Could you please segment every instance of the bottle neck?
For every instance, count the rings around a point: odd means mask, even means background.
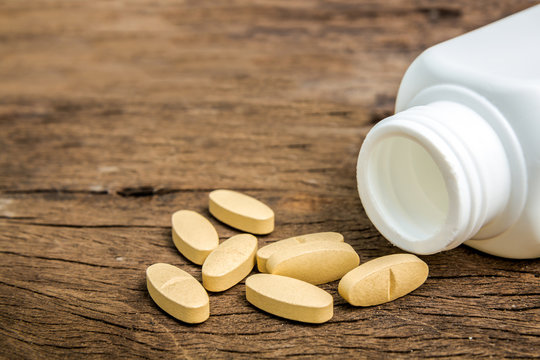
[[[416,106],[398,113],[378,123],[368,134],[360,151],[357,170],[358,188],[365,211],[373,223],[386,238],[402,249],[421,254],[429,254],[453,248],[474,236],[481,228],[502,214],[507,206],[511,192],[511,178],[509,162],[500,139],[488,123],[477,113],[466,106],[450,101],[437,101],[421,106]]]

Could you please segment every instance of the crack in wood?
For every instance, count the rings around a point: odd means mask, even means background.
[[[38,194],[80,194],[101,195],[105,195],[109,194],[109,190],[82,190],[68,189],[46,188],[38,188],[34,189],[21,189],[7,190],[5,189],[0,191],[0,193],[7,194],[21,194],[25,195]]]
[[[26,216],[7,216],[3,215],[5,216],[0,216],[0,219],[11,220],[32,220],[37,219],[36,217]]]
[[[107,189],[98,190],[76,189],[46,188],[24,189],[6,189],[0,190],[0,194],[14,195],[51,194],[71,194],[104,195],[116,195],[127,198],[132,197],[136,198],[141,197],[145,197],[158,196],[176,193],[189,193],[210,192],[216,189],[214,188],[174,188],[146,185],[141,186],[125,187],[117,190]],[[234,188],[233,190],[242,192],[246,191],[267,192],[271,192],[280,191],[280,189],[264,188]]]
[[[170,226],[148,225],[139,225],[135,224],[131,225],[119,224],[104,224],[102,225],[98,224],[94,225],[72,224],[50,223],[29,222],[19,221],[10,222],[10,223],[17,224],[35,226],[51,227],[72,228],[80,229],[91,228],[105,228],[103,229],[110,228],[138,228],[161,229],[170,229]]]
[[[91,263],[78,260],[67,259],[51,257],[35,255],[28,255],[10,251],[0,251],[2,254],[18,256],[27,258],[40,259],[50,261],[58,261],[88,266],[101,268],[120,269],[125,269],[138,270],[140,269],[129,267],[124,267],[107,265]]]

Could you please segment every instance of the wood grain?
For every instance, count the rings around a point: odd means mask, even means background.
[[[357,152],[368,129],[391,112],[400,79],[413,58],[429,46],[538,3],[534,1],[324,1],[220,1],[209,3],[194,1],[5,1],[0,2],[0,356],[4,358],[271,358],[282,357],[307,358],[440,358],[453,357],[532,358],[540,356],[540,261],[517,261],[492,257],[463,246],[446,253],[422,257],[430,266],[430,276],[424,285],[406,297],[373,308],[353,308],[337,295],[337,282],[321,286],[335,297],[335,317],[324,325],[304,325],[260,312],[245,301],[243,283],[225,292],[211,295],[211,319],[198,326],[186,325],[163,313],[151,300],[145,288],[144,268],[155,262],[171,262],[201,279],[201,269],[178,254],[171,240],[170,215],[181,208],[196,210],[207,216],[207,194],[216,187],[244,191],[268,203],[276,213],[276,231],[259,239],[260,245],[305,232],[341,231],[363,260],[398,252],[373,228],[364,213],[356,192],[355,167]],[[212,219],[222,240],[238,232]]]

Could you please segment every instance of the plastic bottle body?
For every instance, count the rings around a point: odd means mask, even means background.
[[[509,258],[540,258],[540,5],[505,19],[428,49],[415,60],[403,78],[396,102],[396,115],[381,121],[367,136],[361,150],[357,169],[359,192],[366,212],[379,231],[395,245],[414,253],[427,254],[450,249],[463,243],[488,253]]]

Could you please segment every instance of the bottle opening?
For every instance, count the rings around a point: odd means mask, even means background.
[[[439,232],[447,220],[449,205],[449,197],[447,187],[442,172],[432,157],[420,143],[403,136],[390,136],[376,144],[368,162],[368,180],[371,197],[381,216],[394,231],[410,241],[423,241]]]

